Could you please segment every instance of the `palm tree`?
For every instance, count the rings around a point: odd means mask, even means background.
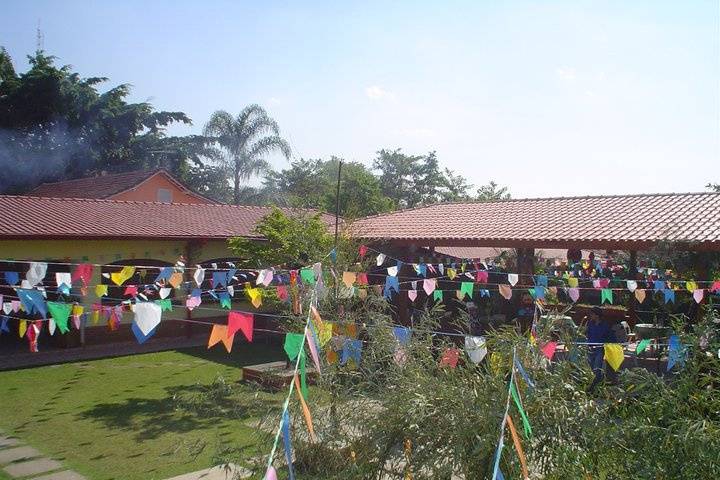
[[[221,162],[233,173],[234,193],[233,200],[235,204],[240,204],[242,198],[241,193],[241,182],[268,171],[270,166],[265,157],[272,152],[280,151],[286,158],[290,158],[290,146],[280,135],[280,131],[278,125],[261,106],[255,104],[245,107],[235,119],[228,112],[221,110],[214,112],[204,128],[204,135],[221,147],[223,151]]]

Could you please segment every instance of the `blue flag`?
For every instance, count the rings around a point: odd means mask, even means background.
[[[667,371],[669,371],[676,365],[683,366],[685,361],[685,351],[684,347],[680,344],[680,338],[676,335],[672,335],[669,339],[668,359],[667,366]]]
[[[386,281],[383,293],[385,298],[390,299],[392,295],[392,289],[395,293],[399,293],[399,281],[397,277],[388,275],[386,278]]]
[[[30,314],[35,313],[40,313],[44,319],[47,317],[47,309],[46,302],[41,291],[32,289],[18,289],[16,291],[21,301],[26,312]]]
[[[17,272],[11,272],[7,271],[9,272],[5,272],[5,278],[8,285],[14,285],[18,283],[19,281],[19,273]]]
[[[345,365],[349,359],[353,359],[356,365],[359,365],[361,360],[362,345],[362,341],[360,340],[347,339],[344,344],[341,354],[341,359],[340,361],[341,365]]]
[[[548,285],[548,277],[545,275],[538,275],[536,276],[535,277],[535,285],[547,287]]]
[[[153,328],[146,336],[143,333],[133,320],[131,329],[137,340],[139,344],[143,344],[144,342],[155,334],[157,327]]]
[[[535,386],[534,382],[533,382],[524,369],[520,361],[516,358],[515,357],[514,362],[517,370],[523,378],[526,383],[530,388],[534,388]]]
[[[393,333],[398,342],[402,345],[406,345],[410,340],[412,332],[410,328],[401,326],[393,327]]]
[[[8,317],[3,315],[2,318],[2,322],[0,325],[0,333],[4,332],[9,333],[11,333],[7,324],[8,320]]]
[[[670,289],[664,289],[663,291],[664,295],[664,299],[665,303],[669,303],[670,302],[675,303],[675,294],[674,290]]]
[[[286,459],[288,465],[289,473],[289,479],[291,480],[295,479],[292,458],[292,446],[290,436],[290,422],[289,413],[286,407],[282,416],[282,433]]]
[[[172,275],[173,269],[172,267],[163,267],[158,275],[155,280],[155,283],[158,283],[162,281],[166,281],[169,280],[170,276]]]

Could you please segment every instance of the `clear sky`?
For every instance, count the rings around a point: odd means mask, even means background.
[[[720,3],[716,0],[579,1],[358,2],[116,1],[3,1],[0,13],[0,44],[7,47],[19,70],[26,70],[25,55],[35,50],[38,20],[44,35],[44,49],[86,76],[109,76],[111,84],[132,83],[134,101],[149,100],[159,109],[184,111],[194,120],[194,126],[171,129],[174,134],[198,133],[213,110],[224,109],[237,114],[248,103],[261,103],[276,118],[298,157],[327,158],[332,155],[369,164],[379,148],[399,148],[417,154],[436,149],[440,162],[479,185],[493,179],[519,197],[703,190],[708,181],[720,182]],[[274,159],[276,167],[288,165],[284,160]]]

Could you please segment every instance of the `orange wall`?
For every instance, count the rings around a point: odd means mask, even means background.
[[[125,192],[109,197],[109,199],[115,200],[138,201],[149,201],[154,202],[158,201],[157,191],[160,187],[172,191],[172,203],[208,204],[212,202],[201,197],[190,194],[180,189],[163,174],[157,174],[134,188]]]

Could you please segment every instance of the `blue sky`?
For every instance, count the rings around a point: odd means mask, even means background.
[[[412,154],[436,150],[441,163],[479,185],[492,179],[509,187],[514,197],[683,191],[701,191],[708,181],[720,182],[720,5],[716,0],[670,1],[624,1],[344,2],[104,1],[100,2],[4,1],[0,18],[0,44],[7,48],[21,71],[26,68],[25,55],[35,49],[35,30],[40,20],[46,50],[84,75],[110,77],[111,84],[132,83],[134,101],[149,100],[159,109],[184,111],[194,120],[194,126],[173,128],[175,134],[198,133],[213,110],[224,109],[236,114],[248,103],[261,103],[276,118],[298,157],[327,158],[332,155],[369,164],[379,148],[400,148]],[[276,167],[287,166],[285,160],[274,158]]]

